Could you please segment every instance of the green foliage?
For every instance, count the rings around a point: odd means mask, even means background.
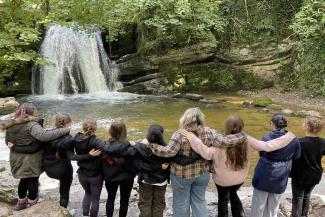
[[[44,15],[38,8],[38,4],[42,1],[36,1],[4,0],[0,5],[0,77],[0,84],[11,78],[18,69],[31,62],[42,62],[42,59],[35,50],[35,46],[39,42],[41,33],[39,32],[40,27],[39,22]]]
[[[190,90],[210,90],[222,92],[242,90],[248,90],[259,89],[264,87],[264,80],[253,74],[240,72],[236,70],[232,67],[222,64],[214,63],[209,64],[202,64],[190,67],[188,69],[184,69],[183,72],[186,76],[185,75],[185,80],[186,84]]]
[[[300,12],[296,14],[294,22],[290,27],[294,32],[295,34],[291,41],[293,46],[296,48],[296,62],[294,67],[291,72],[284,76],[285,79],[291,79],[292,83],[297,87],[304,90],[313,95],[318,95],[325,96],[325,40],[324,42],[325,34],[325,2],[321,0],[307,0],[305,3]]]

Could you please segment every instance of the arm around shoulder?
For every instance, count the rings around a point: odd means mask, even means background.
[[[288,145],[292,140],[296,138],[296,137],[293,133],[290,132],[286,133],[287,134],[276,139],[265,142],[264,141],[260,141],[254,138],[255,137],[248,136],[248,144],[254,149],[258,151],[264,151],[269,152],[277,150],[282,148]]]
[[[49,130],[44,129],[41,125],[37,124],[35,124],[30,128],[30,132],[33,137],[38,140],[42,142],[47,142],[58,138],[64,135],[66,135],[70,133],[70,129],[66,128],[53,129]]]

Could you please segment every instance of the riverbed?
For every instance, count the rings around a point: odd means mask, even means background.
[[[80,130],[82,122],[86,117],[97,118],[99,128],[97,134],[101,139],[107,139],[107,134],[109,126],[114,119],[121,119],[126,122],[128,129],[128,140],[139,140],[145,137],[148,126],[152,124],[161,124],[165,129],[165,139],[168,140],[172,134],[178,127],[179,123],[179,119],[185,110],[190,107],[198,107],[203,111],[206,116],[206,125],[217,129],[222,133],[225,120],[229,115],[234,114],[240,115],[245,123],[245,131],[256,138],[260,138],[268,133],[271,129],[270,124],[270,120],[272,113],[264,113],[262,109],[252,108],[242,108],[241,103],[249,98],[229,95],[219,95],[209,94],[205,96],[210,99],[223,99],[221,102],[209,104],[182,99],[175,99],[164,96],[149,96],[126,93],[105,93],[93,95],[87,94],[68,96],[25,96],[17,98],[20,103],[27,102],[31,102],[35,104],[44,118],[46,127],[52,127],[54,124],[54,118],[57,112],[68,112],[72,117],[73,121],[72,130],[72,135]],[[289,124],[288,130],[292,131],[298,136],[303,136],[303,132],[302,125],[303,119],[298,117],[289,117]],[[8,160],[8,150],[4,143],[3,136],[0,135],[0,159]],[[43,188],[51,188],[58,184],[42,175],[43,184]],[[257,153],[253,155],[253,162],[251,166],[250,174],[252,174],[254,168],[258,157]]]

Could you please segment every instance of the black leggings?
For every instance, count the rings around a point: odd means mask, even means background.
[[[38,195],[39,179],[39,177],[31,177],[27,178],[21,178],[18,187],[18,195],[20,199],[26,198],[27,195],[28,199],[33,200],[37,199]],[[27,194],[28,192],[28,196]]]
[[[310,198],[312,190],[314,189],[315,185],[302,184],[298,183],[293,180],[292,181],[292,196],[293,194],[292,201],[292,217],[308,216],[310,202]]]
[[[218,192],[218,217],[228,217],[228,206],[229,200],[230,200],[232,215],[234,217],[242,217],[244,216],[244,212],[242,204],[240,199],[237,194],[237,192],[241,186],[242,184],[237,185],[224,187],[217,185],[216,185]]]
[[[125,217],[127,216],[129,201],[129,199],[133,186],[134,179],[129,179],[127,180],[112,182],[105,182],[105,185],[107,190],[108,196],[106,206],[106,213],[107,217],[112,217],[114,212],[114,204],[117,191],[118,187],[120,188],[120,204],[119,217]]]
[[[73,178],[72,176],[68,176],[65,178],[60,179],[60,185],[59,189],[60,193],[60,206],[67,208],[69,201],[70,188],[72,183]]]

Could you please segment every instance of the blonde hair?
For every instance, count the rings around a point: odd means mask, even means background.
[[[87,136],[89,136],[94,135],[97,128],[97,124],[96,120],[97,119],[89,118],[85,120],[82,125],[84,135]]]
[[[203,127],[204,125],[205,120],[205,116],[199,108],[190,108],[186,110],[183,115],[180,119],[180,128],[186,129],[190,131],[196,131],[200,126]]]
[[[324,123],[320,117],[314,116],[307,116],[305,119],[305,124],[307,131],[314,134],[318,134],[324,127]]]

